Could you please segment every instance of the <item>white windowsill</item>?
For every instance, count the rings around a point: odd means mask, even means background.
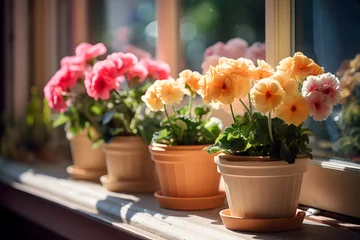
[[[220,210],[228,206],[216,209],[201,211],[174,211],[159,208],[152,194],[128,194],[114,193],[104,190],[100,184],[70,180],[65,172],[65,167],[71,162],[39,163],[28,165],[22,163],[0,159],[0,180],[5,183],[17,189],[27,192],[40,198],[46,199],[87,215],[97,220],[110,222],[114,227],[118,227],[120,231],[125,228],[129,231],[137,232],[141,238],[156,239],[260,239],[341,239],[358,239],[359,233],[318,223],[305,219],[302,229],[288,232],[265,234],[243,233],[228,230],[224,227],[218,214]]]

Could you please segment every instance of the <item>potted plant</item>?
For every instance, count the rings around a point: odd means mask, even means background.
[[[230,105],[234,123],[226,128],[213,145],[207,148],[209,154],[220,153],[214,160],[224,179],[227,199],[230,210],[221,211],[221,216],[226,226],[232,229],[251,231],[273,231],[294,229],[300,226],[305,214],[296,215],[303,173],[307,171],[308,160],[312,157],[308,144],[310,131],[302,126],[303,121],[310,115],[317,121],[321,121],[327,118],[332,111],[332,107],[339,101],[339,80],[330,73],[323,74],[324,69],[298,51],[294,56],[283,59],[274,71],[269,64],[262,60],[258,60],[257,68],[249,59],[242,58],[234,59],[221,58],[217,67],[210,67],[205,76],[200,82],[199,92],[205,103],[214,102]],[[236,116],[232,109],[232,103],[238,99],[247,111],[243,116]],[[246,95],[249,99],[249,105],[245,104],[242,100]],[[278,224],[286,218],[289,224]]]
[[[146,93],[142,98],[148,107],[154,111],[165,111],[166,118],[161,123],[161,129],[153,134],[152,144],[149,147],[152,159],[155,163],[156,168],[159,178],[161,190],[156,192],[155,195],[161,207],[180,210],[195,210],[219,207],[223,205],[225,196],[223,192],[219,192],[219,186],[220,176],[216,170],[216,165],[212,162],[213,155],[208,155],[202,150],[213,143],[221,130],[221,120],[210,117],[211,108],[204,106],[198,106],[193,108],[193,100],[196,96],[196,92],[199,86],[198,83],[202,76],[197,72],[193,72],[185,69],[177,80],[172,79],[155,81],[153,85],[149,87]],[[183,100],[184,93],[189,95],[189,104],[176,110],[174,104],[179,103]],[[173,108],[173,114],[169,116],[167,106]]]
[[[105,46],[101,43],[93,45],[86,43],[80,43],[75,50],[76,55],[64,57],[61,61],[61,67],[49,81],[44,88],[44,94],[50,107],[59,113],[56,117],[53,123],[53,127],[57,127],[65,124],[66,136],[70,140],[71,146],[72,157],[74,165],[68,167],[67,171],[72,178],[84,180],[99,181],[100,176],[106,174],[105,156],[101,148],[94,146],[90,138],[95,138],[98,134],[92,123],[103,114],[102,109],[102,103],[97,102],[87,95],[84,82],[85,76],[90,71],[97,60],[97,57],[103,55],[107,50]]]
[[[146,108],[145,104],[141,101],[141,97],[152,83],[153,79],[168,79],[170,72],[170,68],[167,63],[149,58],[138,59],[134,54],[118,52],[108,55],[104,60],[97,62],[89,73],[85,76],[85,83],[88,95],[97,101],[102,103],[104,115],[93,124],[99,133],[99,137],[96,142],[105,142],[103,147],[106,155],[106,160],[108,175],[102,176],[100,180],[103,186],[110,191],[129,192],[152,192],[158,188],[158,181],[154,165],[150,158],[148,147],[153,133],[157,130],[162,117],[160,113],[155,113]]]

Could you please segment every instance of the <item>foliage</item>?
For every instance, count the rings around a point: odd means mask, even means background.
[[[191,117],[188,113],[189,113],[189,106],[185,106],[177,110],[175,114],[172,116],[163,120],[161,123],[161,130],[155,133],[152,140],[154,142],[161,143],[169,145],[193,145],[212,144],[220,133],[221,130],[220,125],[220,120],[213,118],[209,117],[211,110],[209,107],[203,106],[199,106],[194,109],[195,116]]]
[[[311,150],[307,145],[309,141],[308,135],[312,133],[307,128],[303,128],[302,125],[296,126],[292,124],[288,125],[282,120],[278,118],[273,118],[271,122],[273,137],[273,141],[271,141],[268,124],[268,117],[265,116],[259,113],[253,113],[252,116],[247,112],[242,116],[236,116],[236,123],[234,123],[225,129],[223,133],[217,138],[215,144],[207,148],[208,153],[224,152],[229,154],[241,156],[269,156],[272,158],[282,159],[291,164],[295,162],[296,155],[306,155],[312,159]]]
[[[50,139],[51,132],[51,112],[46,101],[41,98],[36,87],[31,87],[31,93],[30,100],[26,107],[25,116],[14,121],[8,116],[3,115],[3,119],[5,128],[5,132],[1,140],[1,155],[10,158],[17,159],[20,152],[42,152]]]

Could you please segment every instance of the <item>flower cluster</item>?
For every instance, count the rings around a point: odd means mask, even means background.
[[[70,123],[70,132],[75,135],[88,126],[94,127],[102,138],[109,142],[112,137],[119,135],[140,135],[144,126],[140,126],[147,117],[157,120],[158,116],[145,116],[141,98],[153,79],[167,79],[170,74],[170,68],[168,64],[159,60],[155,60],[147,56],[139,60],[133,53],[128,53],[118,52],[110,54],[100,61],[96,58],[105,54],[107,50],[105,46],[101,43],[93,45],[86,43],[81,43],[75,50],[75,55],[66,57],[61,60],[61,67],[50,80],[44,88],[44,94],[49,103],[50,107],[61,113],[54,123],[55,127],[66,123]]]
[[[202,96],[205,103],[219,103],[229,105],[235,123],[225,129],[224,133],[219,136],[214,144],[208,148],[208,153],[224,152],[236,155],[256,155],[269,156],[273,158],[280,158],[290,163],[294,163],[297,155],[302,154],[311,157],[311,149],[307,147],[309,130],[301,127],[303,123],[310,114],[314,120],[321,121],[325,120],[331,113],[334,105],[338,104],[340,99],[340,90],[339,81],[332,73],[324,73],[324,69],[302,53],[298,52],[292,57],[288,57],[280,61],[279,65],[274,70],[269,64],[262,60],[258,60],[256,67],[251,60],[243,58],[236,59],[220,58],[217,66],[211,67],[200,81],[198,93]],[[232,105],[237,98],[246,110],[244,116],[235,116]],[[247,96],[248,100],[247,105],[243,99]]]
[[[200,82],[203,77],[200,73],[186,69],[180,73],[178,79],[157,80],[150,86],[142,97],[142,99],[150,110],[155,111],[165,111],[167,118],[162,121],[161,130],[155,133],[153,139],[154,142],[163,143],[170,145],[192,145],[213,143],[219,134],[221,129],[221,122],[219,119],[211,118],[202,119],[210,114],[210,109],[209,107],[198,106],[193,109],[192,102],[200,88]],[[174,108],[174,104],[179,104],[183,99],[184,95],[188,95],[190,100],[188,105],[177,110]],[[166,109],[166,105],[173,107],[174,115],[170,117]],[[195,115],[191,116],[193,112]]]
[[[199,94],[201,95],[206,103],[215,102],[220,102],[223,104],[231,104],[237,99],[241,99],[248,95],[256,110],[262,113],[268,113],[275,112],[276,116],[282,119],[288,124],[300,125],[309,115],[313,116],[314,120],[321,121],[326,119],[332,111],[332,107],[338,103],[340,98],[339,81],[333,74],[329,73],[323,74],[323,69],[312,60],[299,52],[293,56],[283,59],[276,68],[276,72],[269,64],[262,60],[257,61],[257,67],[248,59],[242,58],[236,59],[220,58],[218,65],[215,67],[210,67],[200,82]]]
[[[225,57],[235,59],[242,57],[252,60],[254,62],[259,59],[261,60],[265,59],[265,44],[257,42],[254,43],[249,47],[247,42],[240,38],[233,38],[225,43],[221,42],[218,42],[211,46],[206,49],[203,56],[203,62],[201,66],[204,74],[208,70],[210,66],[215,66],[218,64],[218,60],[222,57]]]

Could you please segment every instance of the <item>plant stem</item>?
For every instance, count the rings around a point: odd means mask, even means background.
[[[230,104],[230,108],[232,116],[234,123],[236,123],[236,120],[233,109],[232,104]]]
[[[173,135],[175,133],[174,130],[173,126],[167,111],[166,106],[164,103],[164,110],[167,118],[169,122],[170,126],[173,131]]]
[[[252,119],[252,111],[250,111],[250,110],[242,100],[240,97],[239,100],[242,104],[246,110],[249,114],[251,119]]]
[[[248,98],[250,111],[251,117],[253,113],[252,105],[251,102],[250,93],[248,93]]]
[[[271,112],[269,112],[268,119],[268,124],[269,134],[271,142],[273,142],[274,141],[272,131],[271,116]]]
[[[191,118],[191,114],[192,110],[193,99],[192,95],[188,96],[190,97],[189,104],[189,111],[188,109],[189,118]]]
[[[172,109],[173,109],[175,116],[177,114],[176,110],[174,106],[175,105],[172,105]]]

